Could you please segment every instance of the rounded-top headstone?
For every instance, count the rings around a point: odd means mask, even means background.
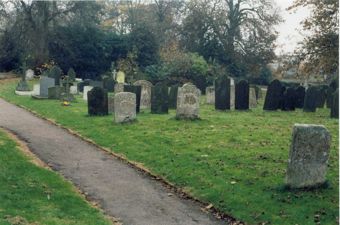
[[[273,80],[268,87],[264,105],[263,109],[266,110],[276,110],[280,108],[280,102],[282,99],[282,85],[280,81],[278,80]]]
[[[137,86],[141,86],[141,93],[140,108],[143,109],[150,109],[151,107],[151,92],[152,86],[153,86],[151,82],[144,80],[139,80],[133,83],[135,84],[133,85]]]

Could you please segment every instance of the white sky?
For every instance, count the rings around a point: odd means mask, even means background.
[[[294,10],[286,11],[287,8],[293,4],[293,0],[274,0],[281,9],[281,15],[285,21],[276,28],[279,34],[277,41],[278,48],[274,51],[278,54],[282,51],[285,53],[292,53],[297,45],[299,41],[303,40],[303,36],[302,25],[299,23],[303,20],[309,15],[309,10],[306,8],[299,8],[299,10]]]

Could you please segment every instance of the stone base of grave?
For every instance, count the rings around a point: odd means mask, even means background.
[[[32,98],[35,99],[41,100],[48,99],[48,97],[46,97],[38,95],[32,95]]]
[[[15,90],[15,94],[17,95],[24,96],[29,96],[33,95],[33,91],[19,91]]]

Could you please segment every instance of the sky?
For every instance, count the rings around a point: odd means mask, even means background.
[[[297,43],[303,39],[303,35],[302,25],[299,23],[309,16],[309,10],[306,8],[301,8],[298,10],[294,10],[288,11],[285,9],[292,5],[293,0],[274,0],[281,9],[281,15],[285,21],[281,24],[276,27],[279,34],[277,41],[278,48],[275,50],[276,54],[280,54],[281,52],[286,53],[292,53],[297,46]]]

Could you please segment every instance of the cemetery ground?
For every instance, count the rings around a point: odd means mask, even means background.
[[[87,201],[81,196],[71,183],[67,181],[62,177],[54,172],[45,168],[44,164],[38,162],[31,156],[23,153],[25,146],[18,144],[2,130],[0,130],[0,200],[0,224],[8,225],[15,224],[21,225],[56,224],[64,225],[75,224],[97,224],[106,225],[113,224],[112,221],[99,210],[89,205]],[[31,223],[27,221],[35,221]],[[36,162],[35,165],[32,161]]]
[[[248,224],[318,224],[337,224],[339,196],[338,191],[339,182],[338,165],[338,120],[329,118],[329,109],[318,109],[316,113],[306,113],[299,110],[292,112],[267,112],[262,110],[262,104],[250,111],[229,111],[225,112],[215,111],[214,106],[201,104],[200,111],[201,120],[191,121],[181,121],[174,119],[176,110],[170,110],[169,114],[159,115],[142,112],[137,115],[138,121],[134,123],[121,125],[113,123],[113,116],[91,117],[87,116],[87,104],[79,97],[77,102],[68,107],[62,107],[60,101],[54,100],[35,100],[30,97],[22,96],[17,96],[13,93],[18,80],[14,80],[0,84],[0,97],[12,103],[23,106],[72,130],[102,146],[133,161],[138,163],[179,188],[202,201],[212,205],[222,212]],[[328,183],[323,187],[312,190],[288,190],[284,185],[285,174],[291,139],[292,128],[295,123],[322,124],[329,130],[332,136],[332,142],[327,177]]]

